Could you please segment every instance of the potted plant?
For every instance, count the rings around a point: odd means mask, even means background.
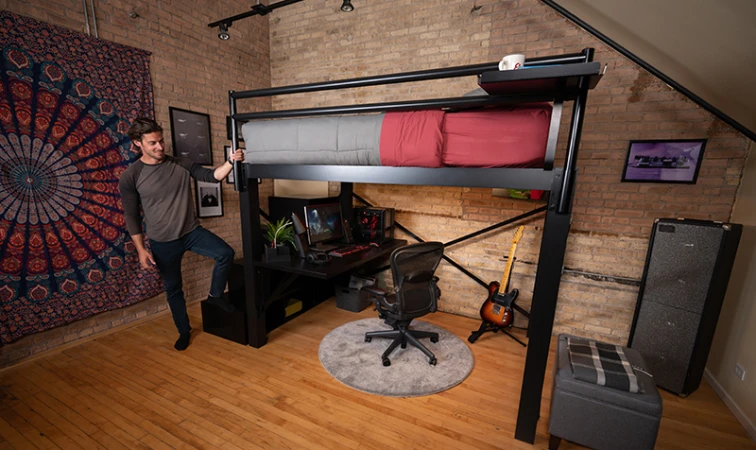
[[[288,221],[284,218],[281,219],[274,223],[269,222],[264,227],[264,237],[269,243],[265,248],[266,262],[289,261],[291,256],[291,249],[294,244],[294,230],[291,221]]]

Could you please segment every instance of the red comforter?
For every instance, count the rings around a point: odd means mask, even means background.
[[[381,129],[380,146],[381,165],[386,166],[442,167],[446,166],[469,167],[542,167],[544,159],[551,114],[551,105],[543,103],[513,107],[448,113],[437,111],[392,112],[385,115]]]

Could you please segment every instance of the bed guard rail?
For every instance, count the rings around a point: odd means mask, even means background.
[[[503,104],[549,101],[554,103],[551,120],[543,171],[551,171],[553,167],[562,109],[562,101],[575,100],[559,203],[559,212],[565,212],[569,207],[574,182],[575,166],[587,90],[595,85],[597,78],[590,79],[594,73],[569,71],[570,66],[593,62],[593,48],[586,48],[580,53],[526,59],[524,67],[531,66],[534,70],[520,73],[518,78],[525,78],[537,82],[545,71],[553,81],[548,88],[531,90],[520,93],[512,93],[475,96],[336,106],[287,110],[240,113],[236,111],[236,100],[322,91],[470,76],[474,75],[479,77],[486,72],[499,72],[498,63],[488,63],[366,77],[242,91],[229,91],[229,107],[231,123],[232,152],[238,148],[238,123],[253,120],[339,114],[349,114],[424,109],[464,108]],[[240,191],[245,189],[241,162],[234,163],[234,178],[235,190]],[[564,78],[571,75],[574,82],[571,89],[567,89]],[[567,67],[561,71],[552,69],[557,66]],[[535,70],[535,65],[539,68],[553,68],[550,70]]]

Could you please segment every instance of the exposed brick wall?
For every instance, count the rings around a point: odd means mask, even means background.
[[[567,271],[562,279],[555,329],[624,343],[628,336],[653,219],[661,217],[685,217],[727,221],[730,215],[749,145],[749,140],[537,0],[432,0],[409,2],[399,0],[367,1],[356,0],[354,13],[338,13],[339,1],[313,0],[292,6],[271,21],[271,73],[273,85],[286,85],[496,61],[506,54],[523,52],[529,57],[578,52],[588,46],[596,49],[595,60],[607,64],[607,74],[589,95],[578,162],[579,169],[572,226],[565,261]],[[424,239],[447,241],[542,204],[492,197],[489,189],[356,185],[355,190],[373,204],[398,208],[397,219]],[[620,182],[629,139],[708,138],[703,164],[696,185],[669,185]],[[273,106],[278,109],[458,96],[477,87],[474,78],[324,92],[275,98]],[[484,280],[499,280],[515,226],[449,248],[446,253]],[[441,310],[476,317],[486,291],[448,264],[440,268],[443,292]],[[512,283],[521,290],[520,303],[529,307],[542,229],[542,218],[531,220],[518,250]],[[571,109],[569,104],[563,114],[557,159],[563,159]]]
[[[268,20],[256,17],[234,23],[230,30],[231,40],[224,42],[218,39],[217,31],[206,27],[210,22],[249,10],[249,2],[238,0],[223,2],[199,0],[189,2],[137,0],[130,2],[99,0],[95,2],[99,38],[152,51],[150,70],[154,87],[156,118],[164,126],[166,142],[170,148],[169,106],[210,114],[214,165],[219,165],[223,160],[223,146],[228,144],[226,138],[225,117],[228,113],[228,91],[270,87]],[[26,337],[13,344],[0,348],[0,366],[46,349],[100,332],[166,310],[165,298],[163,293],[155,298],[121,310],[105,313],[62,327]],[[0,8],[60,26],[84,32],[85,26],[82,2],[75,0],[42,0],[14,1],[2,0]],[[241,228],[239,218],[239,202],[232,186],[223,182],[224,217],[201,220],[202,225],[222,237],[241,255]],[[188,253],[183,263],[184,287],[188,302],[196,301],[207,296],[213,261]],[[270,108],[268,100],[245,104],[245,108]],[[266,181],[263,192],[272,192],[272,182]],[[135,19],[128,17],[132,9],[140,16]]]

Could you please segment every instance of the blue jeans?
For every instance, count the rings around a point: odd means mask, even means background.
[[[150,240],[152,255],[163,278],[167,299],[175,325],[180,333],[189,333],[190,327],[185,298],[182,288],[181,259],[186,251],[191,251],[197,254],[215,259],[216,263],[213,270],[209,295],[220,298],[224,292],[230,267],[233,261],[234,251],[227,243],[213,233],[200,226],[184,236],[174,241],[162,242]]]

